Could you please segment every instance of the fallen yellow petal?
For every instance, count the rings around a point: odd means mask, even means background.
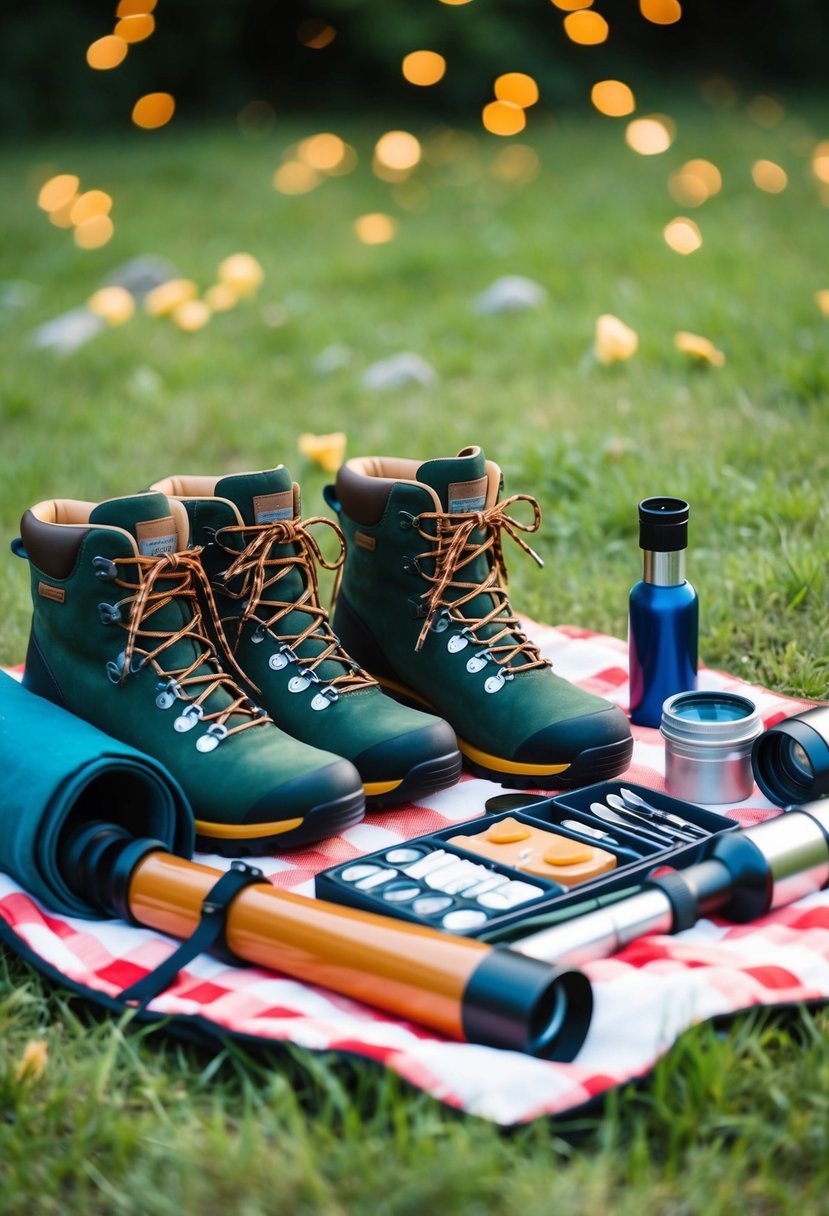
[[[623,361],[631,358],[638,348],[639,340],[638,334],[618,318],[610,314],[602,314],[596,320],[594,349],[597,360],[601,363],[607,364],[617,361]]]
[[[170,314],[181,304],[187,301],[194,300],[198,293],[198,286],[193,280],[185,279],[172,279],[153,288],[146,296],[144,302],[145,311],[153,316],[164,316]]]
[[[41,1038],[27,1042],[18,1064],[16,1072],[16,1079],[21,1082],[25,1079],[37,1080],[44,1074],[48,1060],[48,1049],[46,1041]]]
[[[114,285],[102,288],[94,293],[87,302],[89,310],[102,318],[110,325],[115,326],[123,324],[133,316],[135,309],[135,302],[131,293],[121,286]]]
[[[819,309],[823,316],[829,317],[829,289],[823,289],[815,292],[815,299]]]
[[[321,435],[315,435],[311,433],[301,433],[298,438],[298,450],[327,472],[336,472],[343,463],[346,445],[346,435],[342,432],[337,432]]]
[[[710,340],[702,336],[685,331],[679,331],[674,336],[674,345],[680,351],[696,359],[700,362],[715,366],[723,366],[725,362],[725,354],[713,345]]]

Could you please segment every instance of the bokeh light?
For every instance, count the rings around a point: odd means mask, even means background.
[[[581,9],[569,13],[564,19],[564,28],[567,35],[573,42],[582,45],[597,45],[606,41],[609,33],[609,27],[607,21],[600,14],[588,9]]]
[[[669,191],[674,200],[685,206],[700,206],[720,191],[722,183],[720,171],[712,162],[702,159],[696,159],[687,162],[670,176],[668,184]]]
[[[551,0],[555,7],[566,12],[571,12],[591,7],[593,0]]]
[[[674,334],[674,344],[676,349],[694,359],[697,363],[720,367],[724,365],[726,361],[725,354],[720,350],[708,339],[703,336],[686,331],[680,331]]]
[[[311,18],[302,21],[297,27],[296,34],[300,43],[311,49],[323,49],[331,44],[336,36],[336,29],[325,21],[318,18]]]
[[[116,35],[107,35],[95,41],[87,48],[86,59],[89,66],[96,70],[110,70],[122,63],[128,52],[128,43],[123,37]]]
[[[79,195],[73,203],[70,214],[73,225],[80,225],[93,216],[98,215],[108,215],[112,208],[112,197],[102,190],[90,190]]]
[[[278,167],[274,174],[273,181],[274,188],[281,193],[289,195],[298,195],[306,193],[314,189],[321,181],[320,175],[316,169],[298,160],[288,160]]]
[[[397,225],[394,218],[384,213],[375,212],[359,216],[354,222],[354,231],[361,242],[368,245],[375,245],[387,243],[393,239],[397,232]]]
[[[619,80],[609,79],[595,83],[591,90],[591,101],[594,107],[601,113],[610,117],[623,117],[635,111],[635,97],[629,86]]]
[[[815,147],[812,153],[812,170],[816,178],[823,183],[829,184],[829,141],[821,141]]]
[[[87,302],[87,306],[90,311],[104,319],[109,325],[116,326],[124,324],[133,316],[135,309],[135,302],[131,293],[121,286],[113,285],[98,289]]]
[[[178,304],[171,312],[171,317],[174,323],[185,332],[196,332],[204,327],[208,322],[212,314],[209,306],[205,301],[197,299],[191,299]]]
[[[681,4],[676,0],[640,0],[640,12],[645,19],[654,24],[663,25],[673,24],[679,21],[682,15]]]
[[[440,2],[448,6],[459,6],[464,5],[471,2],[471,0],[440,0]]]
[[[626,141],[631,148],[640,155],[655,155],[663,153],[669,149],[673,140],[673,134],[670,122],[664,116],[652,115],[632,120],[627,126],[625,136]]]
[[[58,174],[47,180],[40,188],[37,202],[39,207],[46,212],[54,212],[72,202],[76,196],[80,181],[76,175],[68,174]]]
[[[264,271],[257,259],[248,253],[240,252],[225,258],[219,265],[217,275],[220,284],[224,284],[230,287],[238,297],[246,297],[254,294],[264,280]]]
[[[167,124],[173,116],[175,109],[175,101],[171,94],[163,92],[155,92],[143,96],[135,103],[132,113],[132,120],[135,125],[144,129],[157,129]]]
[[[771,161],[762,159],[755,162],[752,168],[752,178],[757,188],[765,192],[777,194],[783,192],[788,184],[788,177],[784,169],[779,165]]]
[[[195,299],[198,293],[198,286],[193,280],[180,278],[169,280],[150,290],[144,298],[144,309],[150,316],[163,316],[168,315],[181,304]]]
[[[94,214],[75,226],[74,235],[75,244],[80,248],[89,250],[101,247],[111,239],[114,231],[114,225],[108,214]]]
[[[50,222],[56,227],[66,229],[73,228],[72,211],[77,195],[74,195],[59,207],[51,211],[49,215]]]
[[[785,115],[784,107],[777,98],[767,95],[759,95],[753,99],[746,108],[747,115],[759,125],[768,128],[773,128],[781,122]]]
[[[343,139],[334,133],[324,132],[303,139],[297,146],[297,158],[310,167],[321,172],[330,172],[336,169],[342,162],[346,154],[346,145]]]
[[[115,15],[119,18],[136,15],[141,15],[153,13],[156,6],[157,0],[119,0]]]
[[[537,176],[540,170],[540,159],[536,150],[529,145],[513,143],[499,149],[492,162],[491,169],[492,175],[498,180],[509,182],[529,182]]]
[[[430,50],[418,50],[410,53],[405,56],[402,63],[402,74],[409,83],[424,87],[431,86],[439,82],[446,73],[446,59],[438,53]]]
[[[122,39],[127,43],[132,44],[143,41],[150,37],[155,29],[155,19],[150,13],[144,12],[140,14],[126,16],[117,22],[114,31],[115,36]]]
[[[229,283],[218,283],[210,286],[204,293],[204,301],[212,312],[223,312],[228,311],[235,307],[239,298],[236,292]]]
[[[303,432],[298,436],[297,443],[299,452],[310,459],[325,471],[331,473],[336,473],[344,461],[346,446],[346,436],[344,432],[336,432],[318,435],[313,433]]]
[[[522,108],[526,108],[536,104],[539,98],[539,91],[538,86],[534,78],[525,73],[515,72],[511,72],[500,75],[495,81],[494,90],[496,99],[514,104]]]
[[[703,244],[702,236],[698,225],[692,220],[686,217],[677,217],[664,227],[663,233],[665,241],[672,250],[682,255],[688,255],[698,250]]]
[[[408,171],[412,169],[419,163],[422,153],[420,141],[408,131],[394,130],[386,133],[377,141],[374,151],[375,161],[384,168],[399,171]]]
[[[638,334],[620,319],[612,314],[602,314],[596,319],[594,338],[594,354],[599,363],[606,364],[628,360],[636,353],[639,343]]]
[[[815,300],[819,310],[824,317],[829,317],[829,289],[820,289],[815,294]]]
[[[242,134],[247,137],[255,138],[266,134],[275,121],[276,115],[273,105],[266,100],[256,99],[246,104],[239,112],[237,116],[237,123]]]
[[[510,136],[520,133],[526,127],[526,118],[524,110],[513,102],[496,100],[487,104],[482,111],[482,121],[486,130],[493,134],[501,136]]]

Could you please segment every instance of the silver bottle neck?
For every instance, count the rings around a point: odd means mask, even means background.
[[[666,552],[643,550],[644,563],[643,576],[645,582],[660,586],[676,586],[685,582],[685,550]]]

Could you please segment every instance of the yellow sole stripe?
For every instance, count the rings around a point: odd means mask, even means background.
[[[384,794],[396,789],[402,785],[402,777],[401,779],[383,782],[364,783],[363,788],[366,797],[372,797]]]
[[[570,768],[570,763],[558,764],[536,764],[513,761],[487,753],[475,747],[458,736],[459,749],[472,761],[500,773],[528,776],[549,776],[563,772]],[[439,714],[438,710],[426,699],[404,685],[383,677],[378,680],[382,687],[392,690],[405,697],[417,701],[430,711]]]
[[[196,831],[199,835],[219,839],[229,839],[233,838],[248,839],[263,838],[284,833],[299,827],[303,822],[302,817],[268,823],[230,825],[213,823],[209,821],[195,820]]]

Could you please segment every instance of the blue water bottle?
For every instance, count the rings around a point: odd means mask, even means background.
[[[695,589],[684,577],[690,507],[686,501],[676,498],[657,497],[644,500],[639,504],[640,547],[644,556],[643,578],[630,591],[628,636],[630,684],[630,716],[633,723],[654,728],[660,725],[664,699],[676,693],[696,688],[698,657],[698,598]]]

